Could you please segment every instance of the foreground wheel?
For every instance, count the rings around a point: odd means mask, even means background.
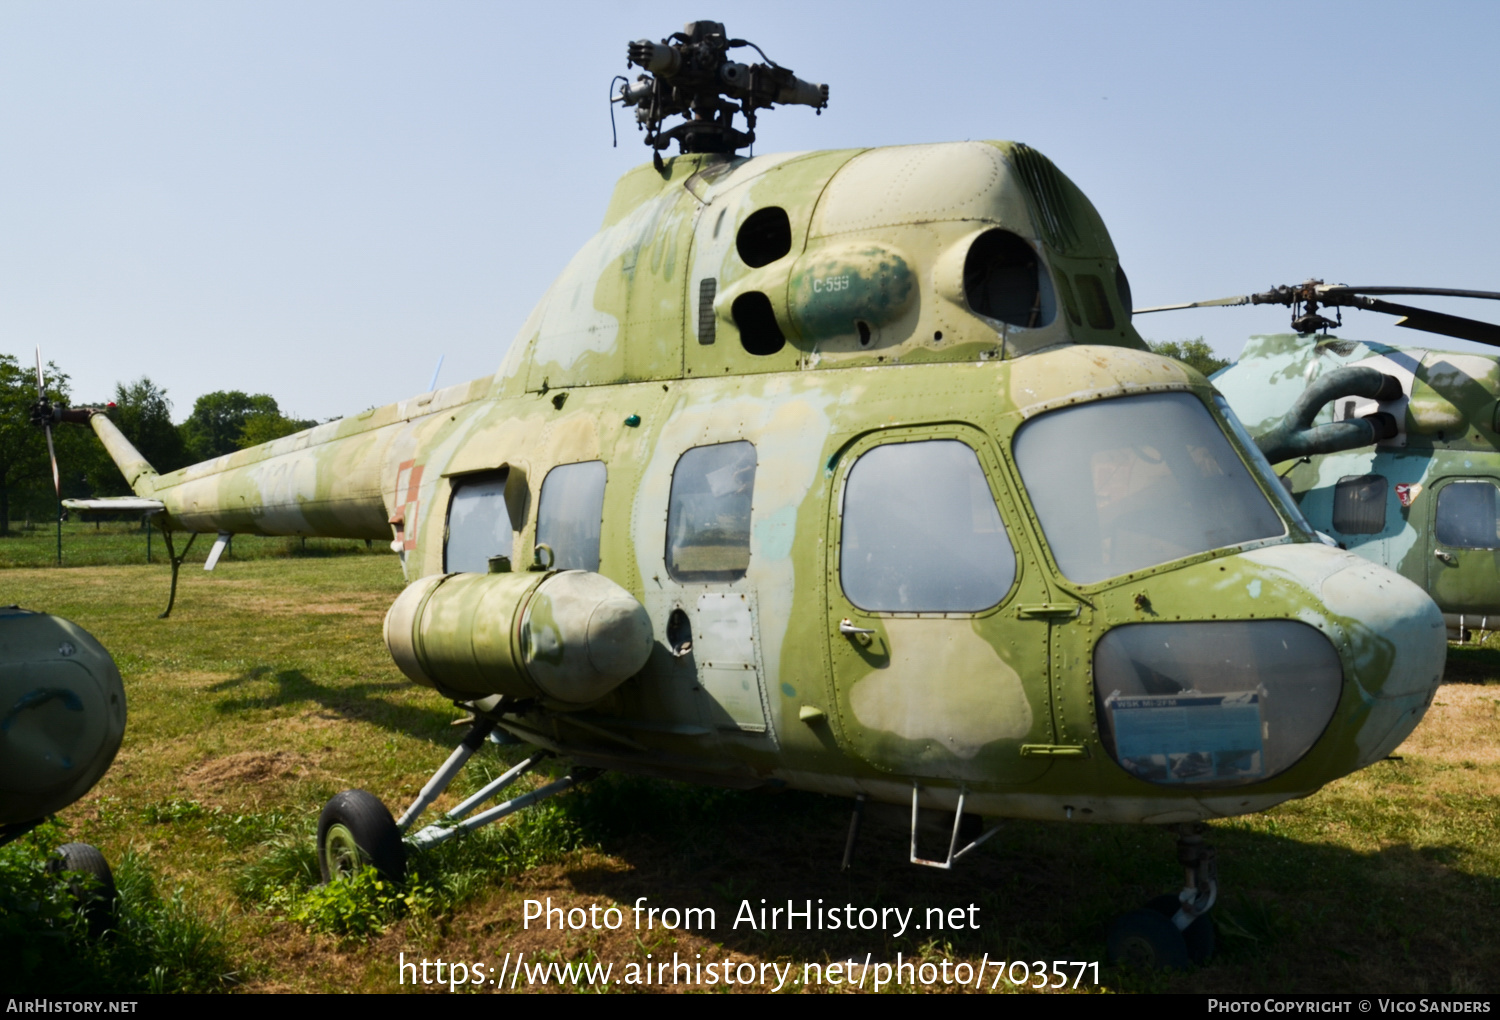
[[[373,866],[384,878],[400,883],[405,877],[405,848],[393,818],[383,803],[371,794],[362,790],[348,790],[335,795],[325,806],[319,818],[317,834],[317,851],[322,878],[326,883],[350,875],[367,865]]]
[[[1187,946],[1183,936],[1167,917],[1155,910],[1143,909],[1123,915],[1112,924],[1107,937],[1107,960],[1111,965],[1127,964],[1136,970],[1189,969],[1189,956]]]
[[[1189,958],[1193,964],[1201,966],[1207,963],[1212,956],[1215,949],[1215,928],[1209,916],[1204,914],[1195,919],[1182,933]],[[1147,904],[1147,908],[1162,914],[1170,920],[1181,906],[1178,897],[1168,894],[1153,899]]]
[[[85,843],[67,843],[58,847],[52,859],[47,862],[47,870],[55,874],[67,872],[75,875],[68,880],[71,893],[84,918],[90,938],[98,938],[113,925],[115,918],[116,887],[109,865],[101,852],[93,846]]]

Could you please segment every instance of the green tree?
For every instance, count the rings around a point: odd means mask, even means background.
[[[55,498],[45,436],[42,431],[31,425],[29,415],[37,395],[35,372],[30,366],[24,366],[14,355],[0,354],[0,536],[9,534],[9,523],[13,506],[35,512],[45,508],[45,515],[50,518],[55,512]],[[66,402],[68,377],[50,362],[44,373],[47,395],[55,402]]]
[[[156,470],[163,473],[177,469],[191,462],[180,432],[171,419],[171,403],[165,392],[145,376],[130,384],[118,383],[108,414],[125,436]],[[129,494],[129,490],[101,443],[90,433],[86,451],[81,456],[82,472],[90,492],[96,496]]]
[[[317,421],[286,418],[278,414],[254,414],[247,417],[239,439],[236,442],[237,447],[243,449],[258,445],[299,432],[317,425]]]
[[[265,394],[248,395],[241,391],[217,391],[199,396],[190,415],[180,428],[182,438],[189,454],[196,461],[207,460],[237,451],[248,419],[257,415],[269,415],[275,418],[282,417],[275,399]]]
[[[1230,364],[1230,360],[1217,357],[1204,338],[1200,337],[1192,340],[1162,342],[1148,341],[1148,346],[1153,352],[1182,362],[1195,369],[1205,376],[1209,376]]]

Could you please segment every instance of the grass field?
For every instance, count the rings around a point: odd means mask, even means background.
[[[144,534],[69,526],[64,562],[116,564],[50,569],[50,531],[0,541],[0,601],[65,615],[91,630],[116,656],[130,697],[126,744],[104,781],[51,828],[0,852],[0,877],[23,873],[50,841],[94,842],[130,878],[130,931],[98,948],[54,930],[0,920],[0,940],[55,935],[56,948],[25,977],[0,967],[0,982],[46,992],[76,986],[286,991],[401,990],[399,960],[458,961],[497,969],[521,952],[527,963],[612,963],[616,991],[628,965],[679,961],[795,965],[903,958],[924,961],[1102,961],[1104,928],[1112,917],[1174,887],[1180,878],[1170,835],[1153,829],[1012,822],[970,862],[947,874],[906,865],[906,831],[868,826],[853,872],[838,871],[849,803],[810,795],[735,793],[606,776],[581,790],[421,858],[407,887],[316,887],[310,834],[321,806],[337,790],[362,786],[399,809],[456,744],[458,710],[434,693],[404,681],[380,640],[382,615],[403,585],[394,557],[362,546],[236,539],[235,556],[211,574],[186,568],[172,619],[155,618],[167,598],[168,567],[144,564]],[[1211,827],[1220,860],[1219,952],[1209,966],[1183,975],[1098,971],[1104,989],[1247,992],[1497,992],[1500,978],[1500,646],[1453,647],[1446,683],[1421,726],[1393,758],[1331,785],[1311,798]],[[882,907],[975,907],[980,929],[934,933],[763,932],[731,927],[738,903],[762,899]],[[526,899],[563,907],[620,906],[626,923],[616,931],[522,929]],[[655,907],[714,907],[714,931],[633,930],[630,908],[643,895]],[[485,748],[483,773],[463,777],[442,805],[499,771],[517,752]]]

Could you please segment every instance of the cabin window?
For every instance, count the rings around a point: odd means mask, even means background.
[[[537,543],[547,545],[553,553],[553,566],[557,569],[576,569],[598,572],[600,561],[600,549],[606,469],[601,460],[557,466],[547,474],[542,486],[537,517]]]
[[[790,252],[792,244],[791,228],[788,216],[784,209],[777,207],[768,207],[759,210],[747,217],[736,235],[737,252],[746,265],[755,268],[767,265],[780,259]]]
[[[840,580],[846,597],[856,606],[869,611],[916,612],[975,612],[996,605],[1012,587],[1016,571],[1015,555],[975,450],[954,439],[880,445],[862,455],[851,469],[844,489],[840,546]]]
[[[1457,548],[1500,548],[1500,519],[1497,515],[1496,488],[1490,481],[1457,481],[1444,487],[1438,494],[1436,517],[1436,538],[1441,545]]]
[[[487,572],[490,556],[512,556],[514,533],[518,525],[511,518],[505,496],[508,471],[502,471],[454,479],[449,505],[444,557],[444,572]]]
[[[1113,329],[1115,322],[1104,286],[1099,277],[1091,274],[1078,274],[1075,279],[1084,309],[1085,316],[1091,328],[1101,330]]]
[[[1013,448],[1016,462],[1058,567],[1074,583],[1093,583],[1206,551],[1285,535],[1285,525],[1220,427],[1197,398],[1187,393],[1162,393],[1103,400],[1056,410],[1036,417],[1018,430]]]
[[[964,274],[965,295],[971,310],[980,315],[1016,326],[1032,328],[1048,325],[1056,314],[1056,300],[1049,276],[1032,246],[1019,236],[1008,231],[995,229],[980,235],[973,243],[965,259]]]
[[[751,512],[757,462],[754,445],[745,441],[691,448],[680,457],[674,469],[668,510],[666,564],[670,577],[683,582],[731,582],[744,577],[749,564]]]
[[[1379,534],[1385,527],[1388,482],[1384,475],[1343,476],[1336,484],[1333,505],[1332,526],[1334,530],[1346,535],[1367,534]]]

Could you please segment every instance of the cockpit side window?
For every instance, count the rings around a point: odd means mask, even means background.
[[[1455,548],[1500,548],[1500,517],[1497,513],[1496,487],[1493,483],[1481,480],[1454,482],[1443,487],[1438,494],[1436,514],[1436,537],[1440,544]]]
[[[553,566],[559,569],[578,569],[597,572],[599,568],[604,494],[607,472],[602,461],[590,461],[559,466],[552,469],[544,479],[538,507],[536,541],[549,547],[553,554]]]
[[[1017,431],[1012,451],[1048,543],[1064,576],[1079,584],[1093,583],[1206,551],[1284,535],[1288,529],[1229,440],[1202,402],[1189,393],[1162,393],[1107,399],[1055,410],[1032,419]]]
[[[487,572],[490,557],[512,555],[514,533],[518,523],[512,521],[505,498],[508,470],[455,479],[449,505],[444,557],[444,572]]]
[[[1016,576],[1016,557],[975,450],[957,440],[931,440],[878,446],[863,454],[851,469],[844,489],[839,567],[841,585],[850,603],[869,611],[916,612],[977,612],[997,605],[1011,588]]]
[[[755,447],[747,440],[688,449],[679,459],[673,471],[667,523],[666,567],[671,578],[683,582],[731,582],[746,576],[750,558],[750,525],[757,461]]]

